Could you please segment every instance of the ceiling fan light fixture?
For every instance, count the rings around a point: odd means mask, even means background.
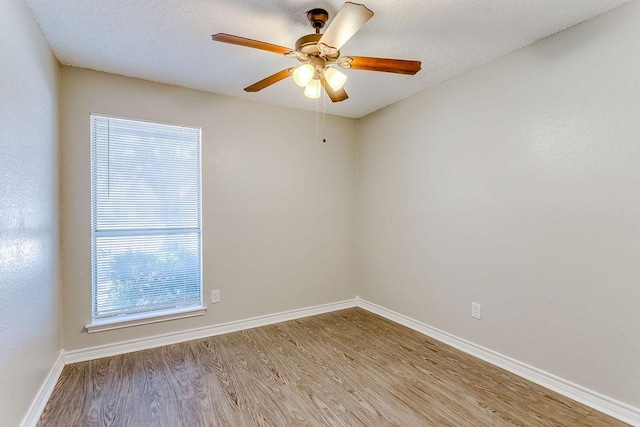
[[[309,84],[305,87],[304,94],[306,96],[309,98],[316,99],[320,97],[321,95],[321,84],[319,79],[313,79]]]
[[[302,87],[306,87],[312,80],[314,76],[315,72],[314,67],[310,64],[303,64],[295,69],[293,73],[293,77],[294,81],[298,86]]]
[[[344,85],[348,77],[343,73],[336,69],[328,67],[325,71],[324,74],[326,81],[329,85],[334,91],[339,91]]]

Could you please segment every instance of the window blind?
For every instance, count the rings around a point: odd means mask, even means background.
[[[97,319],[160,310],[202,305],[201,266],[201,226],[200,129],[188,127],[138,121],[92,114],[90,118],[92,154],[92,246],[93,318]]]

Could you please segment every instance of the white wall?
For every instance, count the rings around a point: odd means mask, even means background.
[[[117,342],[349,299],[355,295],[356,147],[356,120],[330,116],[326,118],[326,143],[318,143],[316,136],[316,114],[76,68],[61,67],[61,237],[64,349],[70,350]],[[91,112],[155,121],[203,127],[203,234],[204,294],[207,303],[212,289],[221,289],[221,303],[209,306],[205,316],[92,334],[83,331],[83,326],[91,320],[90,169],[89,116]]]
[[[358,121],[359,191],[359,293],[363,298],[640,408],[640,97],[640,2],[636,1],[451,80]],[[482,303],[483,318],[480,322],[470,317],[471,301]],[[422,72],[429,72],[428,60]]]
[[[57,108],[58,64],[43,37],[27,5],[21,0],[3,0],[0,4],[0,110],[0,397],[0,424],[18,425],[59,354],[58,289],[58,277]]]

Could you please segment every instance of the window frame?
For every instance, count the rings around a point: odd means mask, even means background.
[[[90,220],[91,226],[91,322],[85,325],[86,331],[91,333],[172,320],[204,315],[206,311],[204,300],[203,265],[202,247],[203,245],[202,200],[202,128],[194,126],[132,118],[92,112],[89,116],[90,140],[91,197],[90,195],[91,213]],[[93,139],[93,117],[109,119],[124,120],[144,123],[150,125],[162,125],[189,128],[198,132],[198,175],[199,179],[198,190],[198,221],[199,225],[198,232],[199,270],[199,303],[193,305],[128,313],[106,317],[95,317],[96,286],[97,287],[95,270],[97,259],[96,246],[95,207],[96,201],[94,177],[95,147]],[[145,235],[148,229],[140,228],[125,232],[122,237],[136,235],[134,230],[139,230],[141,235]],[[171,230],[170,226],[164,230]]]

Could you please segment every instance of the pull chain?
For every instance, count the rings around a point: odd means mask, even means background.
[[[326,144],[326,102],[327,94],[325,89],[323,92],[324,96],[323,97],[323,136],[322,142]]]

